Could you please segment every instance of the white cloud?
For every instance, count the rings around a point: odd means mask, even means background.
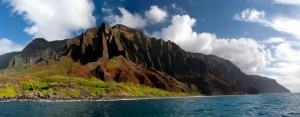
[[[141,28],[145,27],[150,21],[153,24],[163,22],[161,21],[165,21],[168,15],[167,11],[162,9],[155,5],[154,5],[149,8],[151,9],[147,11],[146,10],[143,18],[143,15],[136,13],[132,13],[127,10],[124,8],[120,7],[118,8],[121,14],[122,15],[117,15],[113,13],[109,13],[108,9],[103,9],[101,10],[105,13],[108,13],[108,16],[104,17],[104,20],[108,22],[109,24],[109,25],[113,26],[117,24],[121,24],[134,28]]]
[[[230,39],[226,39],[218,38],[215,34],[207,33],[199,33],[195,32],[192,28],[196,24],[196,19],[191,18],[187,15],[177,15],[173,16],[171,25],[164,28],[160,31],[153,34],[153,36],[167,40],[171,40],[180,46],[185,50],[193,52],[198,52],[208,54],[213,54],[229,60],[239,67],[243,71],[247,73],[253,73],[257,71],[262,70],[268,64],[271,59],[271,55],[270,51],[265,49],[263,45],[259,44],[253,39],[248,38]]]
[[[240,13],[235,15],[234,18],[236,20],[248,22],[258,23],[264,25],[262,26],[270,27],[277,31],[293,35],[294,36],[299,39],[300,39],[300,31],[299,33],[300,27],[300,19],[295,18],[291,18],[283,16],[279,16],[267,19],[265,16],[265,12],[263,11],[258,11],[255,9],[245,9]]]
[[[285,42],[285,39],[281,37],[270,37],[270,38],[264,41],[261,42],[268,44],[279,43]]]
[[[168,15],[167,11],[164,10],[159,8],[158,6],[154,5],[150,7],[150,10],[145,12],[145,14],[146,18],[152,22],[157,23],[164,21],[165,21],[165,20]]]
[[[94,10],[94,5],[92,1],[88,0],[46,0],[40,1],[42,0],[30,0],[30,2],[27,0],[5,0],[5,2],[9,3],[12,8],[12,12],[16,13],[20,15],[27,21],[28,25],[29,26],[25,28],[25,32],[36,37],[42,37],[48,40],[59,40],[71,37],[73,33],[83,29],[89,28],[95,26],[95,17],[92,15]]]
[[[109,8],[102,7],[102,9],[101,7],[102,12],[110,14],[114,11],[113,10]]]
[[[267,25],[280,32],[282,32],[290,34],[294,36],[299,39],[300,39],[300,31],[299,33],[300,27],[300,19],[296,19],[285,17],[275,17],[277,18],[273,18],[273,20],[269,21]]]
[[[264,23],[265,21],[265,12],[263,11],[259,11],[253,8],[251,9],[247,9],[243,10],[240,14],[236,14],[234,17],[235,20],[237,20],[249,22],[255,22]]]
[[[3,39],[0,39],[0,55],[11,52],[16,51],[21,51],[24,47],[15,43],[14,43],[10,40],[5,38],[1,38]]]
[[[300,4],[300,0],[273,0],[275,3],[280,4],[292,5],[296,5],[299,6]]]
[[[275,54],[276,58],[280,61],[289,61],[300,60],[300,52],[297,51],[292,48],[290,44],[284,42],[274,47],[275,49]]]
[[[110,15],[105,17],[104,20],[108,22],[111,26],[118,24],[122,24],[133,28],[141,28],[145,26],[147,21],[144,19],[138,14],[133,14],[128,11],[125,9],[121,7],[118,8],[121,13],[122,16],[111,14]]]

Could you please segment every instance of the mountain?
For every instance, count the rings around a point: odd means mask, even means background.
[[[171,81],[175,79],[188,85],[190,89],[184,88],[187,90],[196,89],[201,92],[208,95],[249,94],[279,92],[289,92],[289,90],[283,87],[273,80],[268,78],[262,77],[258,78],[254,76],[247,75],[231,62],[222,58],[212,55],[206,55],[199,53],[193,53],[182,50],[179,46],[172,42],[148,37],[142,32],[136,29],[130,28],[123,25],[117,25],[111,28],[103,24],[99,27],[89,29],[84,33],[67,41],[65,45],[63,55],[71,57],[74,61],[80,61],[82,65],[92,66],[91,63],[96,64],[86,70],[88,74],[93,74],[101,78],[118,81],[121,74],[127,77],[125,81],[139,83],[147,85],[147,83],[141,82],[146,79],[159,78],[156,76],[141,75],[146,76],[141,79],[135,74],[139,72],[133,70],[135,75],[131,75],[131,72],[125,72],[121,70],[116,71],[118,75],[113,75],[101,64],[112,59],[116,59],[116,57],[121,57],[123,59],[143,68],[143,70],[138,71],[142,74],[144,70],[153,70],[162,72],[168,75],[161,79],[152,81],[155,87],[166,89],[167,83],[160,80],[164,79],[171,78]],[[156,86],[159,84],[164,86]],[[270,84],[268,85],[262,85],[264,84]],[[274,88],[270,88],[271,85]],[[169,82],[170,80],[165,80]]]
[[[63,50],[63,46],[66,41],[67,40],[55,41],[49,42],[46,40],[42,38],[36,38],[30,43],[21,51],[20,52],[16,52],[5,54],[0,56],[0,69],[3,69],[17,66],[21,64],[32,65],[45,60],[49,59],[54,58],[56,54],[57,54]]]
[[[120,82],[124,82],[136,84],[142,84],[150,87],[163,89],[168,91],[177,92],[199,92],[206,95],[219,95],[242,94],[272,93],[285,92],[291,92],[279,84],[273,79],[268,78],[255,75],[248,75],[244,73],[236,66],[232,62],[214,55],[208,55],[197,53],[186,52],[173,42],[160,39],[150,38],[141,31],[136,29],[127,27],[119,24],[112,27],[103,24],[96,28],[87,29],[84,33],[73,38],[65,40],[49,42],[42,38],[35,39],[20,52],[11,53],[0,56],[0,68],[8,68],[16,66],[21,63],[24,64],[33,65],[42,61],[46,61],[60,58],[70,58],[75,62],[79,62],[82,66],[70,68],[67,73],[71,76],[78,77],[96,77],[107,82],[113,81]]]
[[[20,52],[10,52],[12,53],[8,53],[1,55],[0,56],[0,70],[3,69],[7,68],[9,64],[10,59],[13,59],[11,58],[19,53]]]

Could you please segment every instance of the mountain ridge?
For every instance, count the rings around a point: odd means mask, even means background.
[[[255,88],[259,85],[262,87],[259,82],[252,81],[252,77],[244,73],[230,61],[213,55],[206,55],[199,53],[186,52],[173,42],[169,41],[166,42],[160,39],[151,38],[144,34],[142,31],[124,26],[119,24],[112,27],[112,28],[102,23],[101,27],[89,29],[81,35],[67,41],[70,43],[77,39],[76,44],[66,44],[66,46],[70,48],[65,48],[65,55],[69,55],[75,59],[80,61],[84,64],[88,61],[96,61],[100,58],[109,59],[115,56],[121,56],[145,67],[164,72],[173,77],[177,80],[189,84],[196,85],[201,92],[208,95],[238,94],[257,93],[267,93],[269,92]],[[73,54],[67,51],[73,52],[74,48],[76,49],[81,48],[81,53],[77,53]],[[288,90],[281,87],[279,91],[288,92]],[[77,48],[71,45],[77,45]],[[273,92],[276,92],[276,87]],[[77,58],[73,56],[78,55]]]
[[[170,91],[178,91],[191,92],[196,91],[208,95],[221,95],[244,94],[270,93],[279,92],[290,92],[289,90],[283,87],[275,81],[268,78],[248,75],[244,73],[230,61],[213,55],[206,55],[199,53],[186,52],[173,42],[160,39],[151,38],[144,34],[142,31],[119,24],[112,27],[110,27],[104,24],[96,28],[92,28],[88,29],[80,35],[64,41],[55,41],[61,46],[52,46],[46,45],[42,52],[36,52],[40,54],[32,55],[24,59],[26,62],[31,64],[29,60],[35,59],[42,55],[40,53],[48,55],[41,58],[44,60],[49,59],[54,55],[65,56],[72,58],[75,61],[79,61],[83,66],[70,71],[70,75],[82,75],[84,76],[89,75],[97,77],[104,81],[113,80],[119,82],[129,82],[147,85],[147,86],[159,88]],[[118,63],[117,67],[112,70],[107,66],[110,61],[113,61],[111,65],[116,67],[115,63]],[[49,46],[52,54],[45,51]],[[262,84],[268,84],[273,87],[271,88]],[[22,53],[22,55],[27,52]]]

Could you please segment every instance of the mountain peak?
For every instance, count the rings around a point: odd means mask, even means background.
[[[115,29],[117,28],[120,29],[133,29],[122,24],[117,24],[111,28]]]
[[[105,32],[105,34],[109,33],[109,31],[111,28],[107,25],[104,23],[102,23],[99,28],[101,30]]]
[[[42,38],[34,38],[36,39],[32,39],[34,40],[28,44],[22,51],[23,52],[27,52],[29,53],[37,50],[46,49],[49,45],[49,43],[46,39]]]
[[[34,38],[32,42],[48,42],[46,39],[42,38],[35,38],[35,40]]]
[[[140,30],[135,28],[128,27],[122,24],[116,24],[116,25],[111,28],[113,29],[123,31],[133,33],[138,33],[136,32],[140,33],[144,33]]]
[[[55,41],[49,42],[46,39],[42,38],[35,38],[20,52],[10,60],[9,66],[14,66],[18,64],[16,63],[23,63],[32,65],[47,59],[53,58],[53,57],[56,53],[61,52],[63,46],[66,40]]]

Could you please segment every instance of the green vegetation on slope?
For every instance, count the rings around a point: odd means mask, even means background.
[[[16,73],[5,75],[0,76],[0,97],[3,96],[11,97],[19,95],[24,95],[34,94],[47,95],[51,97],[73,97],[78,98],[93,97],[99,98],[100,97],[138,97],[161,96],[182,96],[191,95],[186,93],[178,92],[169,92],[161,89],[153,88],[138,84],[128,83],[109,82],[105,82],[95,77],[81,77],[69,75],[69,72],[76,68],[80,67],[80,63],[72,62],[74,61],[68,58],[63,58],[59,61],[54,61],[47,64],[43,62],[30,67],[22,71]],[[123,65],[122,61],[112,61],[107,63],[107,66],[111,69],[113,69],[124,66]]]
[[[4,88],[0,88],[0,96],[7,96],[10,97],[18,95],[17,94],[14,87],[11,85],[9,85]]]

